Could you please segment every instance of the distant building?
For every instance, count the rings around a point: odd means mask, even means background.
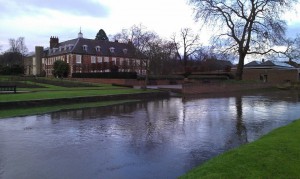
[[[120,43],[116,41],[114,42],[100,40],[88,39],[84,38],[81,30],[78,34],[78,38],[60,42],[58,37],[50,37],[50,44],[49,48],[43,49],[40,47],[36,47],[36,51],[34,55],[27,59],[26,72],[27,75],[38,75],[44,73],[48,76],[52,76],[53,64],[55,61],[60,60],[64,61],[68,63],[70,67],[70,75],[73,73],[85,73],[108,72],[112,70],[116,70],[123,72],[137,72],[137,74],[146,74],[146,59],[142,58],[138,58],[135,54],[135,48],[131,42],[127,43]]]
[[[293,82],[298,82],[300,78],[300,69],[293,66],[286,62],[270,61],[271,60],[267,61],[261,60],[263,61],[253,61],[247,64],[246,63],[244,67],[243,78],[245,80],[254,80],[258,81],[274,83]]]

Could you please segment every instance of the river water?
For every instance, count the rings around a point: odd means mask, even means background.
[[[238,146],[255,140],[273,129],[287,124],[300,117],[300,94],[296,92],[285,91],[269,93],[219,96],[207,96],[188,98],[173,98],[134,103],[109,107],[74,110],[53,113],[42,115],[0,119],[0,178],[7,179],[51,179],[68,178],[72,179],[117,178],[176,178],[194,167],[223,152]]]

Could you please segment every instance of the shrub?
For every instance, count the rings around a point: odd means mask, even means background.
[[[69,73],[70,69],[68,64],[64,61],[60,60],[56,61],[55,61],[53,65],[53,70],[52,72],[53,76],[58,77],[58,78],[67,77]]]

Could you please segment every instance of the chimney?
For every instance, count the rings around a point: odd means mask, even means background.
[[[262,59],[262,63],[266,62],[265,61],[265,59]]]
[[[59,41],[58,37],[52,36],[50,38],[50,49],[55,48],[53,47],[58,47]]]

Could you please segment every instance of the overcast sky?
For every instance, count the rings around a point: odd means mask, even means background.
[[[174,32],[178,32],[182,28],[188,27],[197,31],[200,29],[200,25],[194,22],[193,17],[192,7],[186,4],[187,0],[95,0],[18,0],[0,0],[0,44],[2,47],[1,51],[7,50],[8,46],[8,39],[11,38],[25,37],[25,43],[31,52],[36,45],[40,46],[49,47],[49,36],[58,36],[60,41],[76,38],[81,26],[84,38],[95,38],[96,33],[102,28],[108,35],[112,35],[135,24],[142,24],[150,30],[154,31],[164,38],[169,38]],[[295,14],[285,17],[288,22],[290,33],[300,32],[300,19]],[[203,42],[207,42],[210,35],[207,31],[202,31],[200,36],[203,40]]]

